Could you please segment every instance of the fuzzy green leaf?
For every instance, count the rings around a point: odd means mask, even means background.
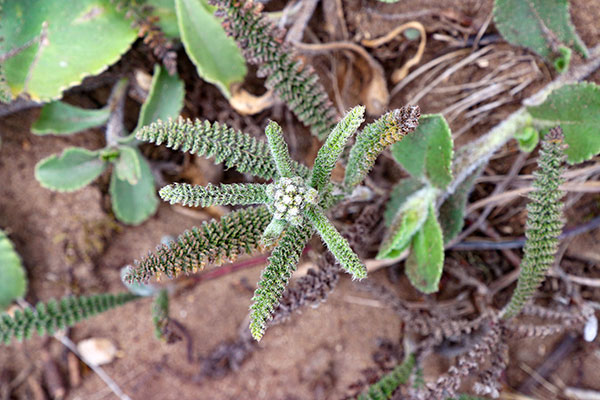
[[[237,82],[241,82],[246,74],[245,62],[234,41],[227,37],[219,21],[213,14],[214,9],[203,0],[175,0],[176,10],[181,38],[187,54],[196,66],[199,76],[208,82],[215,84],[228,99],[230,95],[230,84]]]
[[[389,201],[386,204],[386,208],[384,214],[384,219],[386,227],[390,227],[399,209],[412,194],[424,187],[423,182],[418,179],[412,178],[409,177],[400,181],[399,183],[394,186],[391,192]]]
[[[421,229],[416,234],[413,238],[411,252],[405,263],[406,273],[412,284],[423,293],[432,293],[437,291],[443,269],[444,257],[443,238],[441,228],[436,218],[434,205],[431,201],[428,206],[429,210],[427,218]]]
[[[213,220],[205,222],[199,227],[194,228],[181,234],[175,242],[161,245],[157,250],[136,262],[135,267],[127,273],[125,280],[131,282],[147,282],[151,276],[163,274],[172,279],[182,273],[191,273],[199,271],[209,264],[220,265],[224,263],[233,261],[241,254],[249,254],[259,249],[261,236],[271,220],[272,216],[265,205],[257,207],[241,209],[223,216],[220,220]]]
[[[321,237],[342,268],[352,275],[353,279],[362,279],[366,277],[367,271],[365,266],[355,252],[351,248],[348,242],[337,230],[322,212],[313,208],[310,208],[305,211],[305,214]]]
[[[139,152],[137,149],[133,148],[134,152],[140,167],[140,177],[136,184],[131,184],[127,181],[119,179],[117,172],[112,174],[109,189],[113,211],[118,219],[126,224],[137,225],[141,223],[155,213],[159,202],[156,193],[153,176],[147,161]]]
[[[251,315],[250,330],[252,335],[256,340],[260,340],[264,334],[267,320],[271,317],[271,313],[279,303],[280,299],[299,260],[305,245],[313,234],[313,230],[309,223],[302,226],[291,226],[287,229],[279,243],[269,258],[269,264],[263,271],[257,288],[253,298],[253,303],[251,307]]]
[[[137,152],[134,148],[125,145],[119,147],[119,157],[114,161],[115,169],[115,173],[118,179],[125,181],[134,186],[139,180],[141,176],[141,167],[139,158]]]
[[[373,166],[377,158],[382,151],[389,146],[401,140],[409,133],[415,130],[419,122],[420,110],[418,106],[406,106],[388,113],[372,123],[367,125],[357,136],[356,141],[351,150],[346,169],[344,183],[348,189],[363,181],[367,174]]]
[[[15,250],[13,245],[5,233],[0,229],[0,311],[6,308],[12,301],[25,295],[27,284],[27,280],[23,266],[20,258]]]
[[[563,86],[553,91],[548,97],[544,103],[538,106],[528,107],[528,111],[535,119],[539,120],[545,125],[560,125],[564,133],[565,141],[568,146],[565,152],[567,156],[567,161],[571,164],[579,163],[590,159],[600,152],[600,87],[592,83],[578,83]]]
[[[528,126],[522,130],[515,133],[515,138],[521,151],[526,152],[530,152],[534,150],[537,145],[539,141],[539,133],[534,127]]]
[[[177,118],[183,106],[183,101],[185,93],[183,81],[181,81],[175,73],[172,77],[165,68],[156,64],[154,70],[151,86],[148,96],[141,108],[136,129],[135,128],[134,133],[143,127],[159,119],[165,120],[169,118]]]
[[[0,27],[0,37],[4,38],[0,45],[0,54],[25,46],[24,50],[7,60],[4,66],[7,82],[15,96],[23,92],[27,92],[32,99],[45,101],[59,98],[64,90],[80,83],[85,76],[98,74],[115,62],[126,52],[136,38],[137,33],[121,12],[117,12],[114,4],[108,0],[82,0],[71,2],[67,8],[63,0],[23,0],[4,2],[2,6],[2,23]],[[39,40],[43,25],[47,27],[45,40]]]
[[[0,341],[9,344],[14,337],[19,341],[30,338],[35,330],[41,336],[45,334],[54,334],[57,330],[69,327],[80,321],[127,303],[138,298],[136,295],[127,292],[116,294],[101,294],[92,296],[72,297],[64,297],[60,301],[52,300],[46,303],[39,303],[35,306],[15,311],[14,315],[0,314]]]
[[[164,143],[166,147],[206,157],[214,157],[216,163],[224,162],[226,167],[230,168],[235,167],[239,172],[252,174],[258,177],[266,179],[272,179],[278,176],[277,168],[272,158],[268,144],[227,126],[216,122],[212,123],[200,120],[192,121],[188,119],[178,118],[177,120],[157,121],[139,130],[136,135],[138,139],[159,145]],[[306,167],[292,160],[294,170],[302,177],[308,177],[310,170]]]
[[[64,150],[60,156],[52,155],[42,160],[36,164],[35,171],[35,177],[42,186],[52,190],[61,191],[73,191],[82,188],[94,180],[105,170],[107,163],[99,158],[99,152],[76,147],[72,147]]]
[[[267,202],[268,198],[265,191],[267,185],[261,184],[226,184],[216,185],[210,184],[204,186],[176,183],[162,188],[159,193],[161,198],[171,204],[180,204],[188,206],[201,207],[206,207],[214,205],[240,205],[263,204]]]
[[[503,37],[512,44],[529,48],[550,62],[558,56],[552,49],[556,46],[555,39],[573,48],[586,57],[588,53],[585,45],[576,33],[569,14],[569,4],[567,0],[495,0],[494,9],[494,21],[497,28]]]
[[[448,243],[460,233],[464,225],[464,217],[467,200],[471,192],[476,180],[481,174],[484,168],[484,164],[478,168],[465,179],[461,183],[452,194],[444,201],[439,210],[438,220],[442,229],[444,241],[444,245]]]
[[[409,134],[401,141],[392,146],[392,153],[394,157],[412,177],[419,178],[425,177],[437,188],[444,189],[452,180],[451,168],[453,153],[453,143],[449,127],[443,116],[439,114],[422,115],[415,131]]]
[[[405,202],[401,205],[392,221],[391,225],[386,234],[381,244],[377,259],[394,258],[398,256],[410,243],[413,237],[422,227],[428,217],[429,209],[429,205],[434,201],[437,190],[429,186],[427,186],[409,196]]]
[[[100,109],[85,109],[78,107],[59,101],[54,101],[43,106],[38,119],[31,127],[31,132],[37,135],[45,135],[49,134],[60,135],[67,135],[85,130],[91,128],[103,125],[107,122],[111,111],[107,107]]]
[[[313,172],[311,177],[310,186],[321,192],[330,181],[331,174],[336,163],[342,152],[349,137],[355,133],[364,120],[365,106],[358,106],[351,109],[336,126],[327,138],[327,140],[319,150],[313,166]]]
[[[272,157],[277,167],[279,178],[290,178],[295,175],[293,169],[288,147],[284,139],[281,127],[275,121],[270,121],[265,130],[265,134],[267,137]]]

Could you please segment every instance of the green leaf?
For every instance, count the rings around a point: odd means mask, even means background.
[[[138,225],[155,213],[159,203],[154,184],[154,179],[148,163],[138,150],[134,149],[140,168],[140,177],[137,183],[133,185],[126,181],[119,179],[116,173],[112,173],[109,191],[110,191],[113,210],[117,218],[122,222],[133,225]]]
[[[444,257],[443,240],[441,228],[436,218],[433,201],[429,203],[429,210],[427,218],[421,229],[417,232],[412,241],[412,247],[411,252],[405,263],[406,273],[412,284],[419,290],[424,293],[432,293],[437,291],[443,268]]]
[[[412,177],[419,178],[426,177],[431,184],[441,189],[445,188],[452,180],[451,166],[453,153],[453,143],[450,130],[446,121],[442,115],[438,114],[421,115],[419,125],[415,131],[409,134],[401,141],[394,144],[391,149],[394,157]]]
[[[13,245],[4,232],[0,229],[0,311],[6,308],[12,301],[25,295],[27,285],[27,281],[24,269],[20,257],[16,252]]]
[[[35,177],[42,186],[52,190],[61,191],[73,191],[82,188],[97,178],[105,169],[107,165],[106,162],[100,159],[98,151],[92,151],[82,148],[76,147],[72,147],[64,150],[60,157],[55,154],[48,157],[38,162],[35,168]]]
[[[180,37],[174,0],[146,0],[146,4],[152,6],[152,10],[151,15],[159,18],[156,23],[167,38],[178,38]]]
[[[478,168],[465,179],[461,183],[456,189],[453,194],[448,197],[440,207],[438,218],[443,234],[444,244],[446,244],[456,237],[461,231],[464,225],[464,215],[467,201],[477,178],[478,178],[486,165],[483,165]]]
[[[176,9],[181,37],[184,46],[189,57],[196,66],[199,76],[206,81],[216,85],[226,98],[230,98],[230,84],[237,82],[241,82],[246,74],[245,62],[235,42],[225,34],[218,19],[213,16],[214,8],[208,6],[205,0],[175,0]]]
[[[31,128],[31,132],[37,135],[45,135],[49,134],[62,135],[67,135],[85,130],[91,128],[103,125],[107,122],[111,111],[107,107],[100,109],[85,109],[68,104],[61,101],[56,101],[44,105],[38,118]]]
[[[398,211],[398,210],[412,194],[423,188],[424,184],[420,180],[412,178],[407,178],[402,180],[396,185],[393,188],[389,200],[386,205],[386,209],[384,215],[385,224],[387,227],[391,226],[392,222]]]
[[[135,131],[139,130],[140,128],[157,120],[166,120],[178,117],[183,106],[183,101],[185,92],[183,83],[175,73],[172,77],[163,66],[156,64],[154,68],[154,72],[151,87],[148,96],[141,109],[137,126]]]
[[[494,22],[499,32],[509,43],[529,48],[550,62],[554,61],[558,57],[564,57],[564,54],[556,54],[553,50],[557,40],[576,50],[584,56],[588,56],[587,48],[577,34],[570,19],[568,0],[495,0],[494,11]]]
[[[119,146],[119,157],[115,161],[115,173],[118,179],[125,181],[134,186],[139,181],[141,174],[141,168],[139,159],[136,151],[134,148],[127,146]]]
[[[534,127],[528,126],[523,129],[523,130],[516,132],[514,136],[518,143],[520,150],[524,152],[530,152],[534,150],[537,145],[539,141],[539,133]]]
[[[115,5],[109,0],[82,0],[71,2],[66,6],[63,0],[24,0],[4,2],[2,10],[2,23],[0,27],[0,36],[4,39],[0,44],[0,54],[23,47],[21,52],[7,60],[4,66],[7,82],[15,96],[23,92],[28,93],[32,99],[45,101],[59,98],[64,90],[80,83],[85,76],[98,74],[115,62],[126,52],[137,37],[137,33],[122,13],[116,11]],[[40,42],[39,38],[44,29],[46,38]]]
[[[531,115],[545,126],[561,125],[568,147],[565,152],[569,163],[574,164],[588,160],[600,152],[600,87],[592,83],[577,83],[563,86],[553,91],[542,105],[533,107],[528,107],[528,111]]]
[[[434,201],[437,190],[429,186],[427,186],[407,197],[409,198],[401,205],[393,219],[390,227],[381,244],[377,259],[394,258],[398,256],[410,244],[411,240],[417,231],[419,231],[425,222],[429,211],[428,206]]]

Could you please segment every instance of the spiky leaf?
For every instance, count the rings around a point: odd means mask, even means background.
[[[108,0],[83,0],[72,2],[66,8],[63,0],[25,0],[4,2],[2,7],[2,24],[0,24],[0,37],[4,38],[0,45],[0,54],[23,47],[22,51],[7,60],[4,66],[7,82],[15,96],[25,91],[35,100],[51,100],[59,98],[63,90],[80,83],[85,76],[98,74],[119,59],[138,36],[122,12],[117,12],[115,5]],[[46,37],[40,42],[40,35],[43,31],[45,25]]]
[[[181,234],[175,242],[161,245],[157,250],[136,262],[135,267],[128,272],[124,280],[146,282],[152,276],[163,274],[172,279],[181,273],[191,273],[199,271],[209,264],[218,265],[235,260],[240,254],[248,254],[260,249],[260,239],[272,217],[265,205],[257,207],[243,209],[225,215],[219,220],[212,220]]]
[[[251,307],[251,317],[250,328],[252,335],[256,340],[260,340],[264,334],[266,327],[266,323],[275,307],[277,306],[293,272],[296,268],[298,261],[307,242],[313,234],[313,228],[308,223],[303,226],[290,226],[284,234],[278,245],[273,251],[269,259],[269,264],[263,271],[257,288],[253,298],[253,303]]]
[[[203,0],[175,0],[178,23],[182,41],[188,55],[196,66],[199,76],[205,80],[216,85],[226,97],[230,98],[230,84],[237,82],[241,82],[246,74],[245,62],[234,41],[227,37],[219,22],[213,14],[214,9]]]
[[[35,177],[41,185],[49,189],[60,191],[73,191],[81,188],[93,181],[105,170],[107,163],[99,158],[99,152],[76,147],[72,147],[64,150],[60,156],[52,155],[42,160],[36,164],[35,171]]]
[[[136,148],[132,148],[135,156],[140,167],[140,175],[137,183],[133,184],[119,178],[117,173],[112,174],[109,190],[111,197],[112,207],[116,217],[122,222],[133,225],[138,225],[155,213],[159,203],[154,184],[154,178],[147,161]]]
[[[406,106],[388,113],[372,123],[367,125],[357,136],[356,141],[351,150],[346,169],[344,184],[349,188],[359,184],[366,176],[374,164],[377,158],[382,151],[389,146],[401,140],[409,133],[415,130],[419,122],[420,110],[418,106]]]
[[[428,215],[422,227],[414,236],[411,245],[411,252],[406,261],[406,273],[412,284],[423,293],[432,293],[437,291],[443,269],[444,255],[443,238],[441,228],[436,217],[433,201],[428,204]]]
[[[265,131],[268,141],[272,157],[277,167],[279,178],[290,178],[295,175],[293,169],[292,162],[287,145],[284,139],[281,127],[275,121],[270,121]]]
[[[569,4],[567,0],[495,0],[494,9],[494,22],[503,37],[510,43],[529,48],[552,63],[556,56],[552,48],[557,45],[553,41],[558,40],[570,47],[575,48],[578,52],[587,57],[587,51],[586,47],[577,34],[571,22],[569,12]]]
[[[409,354],[402,363],[395,367],[392,371],[385,375],[377,382],[369,387],[366,393],[364,393],[358,396],[357,400],[380,400],[391,399],[394,393],[400,385],[407,383],[416,364],[416,358],[414,354]]]
[[[183,102],[185,91],[183,81],[175,74],[171,76],[166,69],[158,64],[155,64],[151,87],[148,96],[141,108],[136,129],[135,128],[134,133],[143,127],[159,119],[165,120],[169,118],[177,118],[183,106]]]
[[[588,160],[600,152],[600,87],[592,83],[576,83],[562,86],[551,93],[543,104],[527,109],[534,118],[541,121],[545,125],[560,125],[564,133],[565,143],[569,146],[565,151],[568,163],[573,164]]]
[[[0,229],[0,311],[6,308],[12,301],[25,295],[27,284],[27,280],[23,266],[20,258],[15,250],[13,245],[5,233]]]
[[[56,330],[71,326],[80,321],[122,305],[139,297],[127,292],[116,294],[101,294],[92,296],[72,297],[65,297],[59,301],[51,300],[47,303],[38,303],[35,308],[29,307],[23,310],[17,310],[12,317],[7,314],[0,314],[0,341],[9,344],[14,337],[20,341],[31,338],[35,329],[40,336],[47,334],[54,334]]]
[[[187,206],[202,207],[207,207],[213,205],[239,205],[262,204],[266,203],[268,199],[265,191],[266,185],[262,184],[227,184],[215,185],[209,184],[205,186],[175,183],[164,187],[160,190],[160,197],[171,204],[179,203]]]
[[[152,319],[155,331],[155,334],[157,338],[162,340],[166,340],[165,329],[168,323],[169,319],[169,302],[168,291],[165,289],[163,289],[158,292],[154,298],[152,306]]]
[[[37,135],[45,135],[49,134],[62,135],[67,135],[85,130],[91,128],[103,125],[107,122],[111,111],[107,107],[100,109],[85,109],[68,104],[61,101],[54,101],[43,106],[39,117],[31,127],[31,132]]]
[[[401,141],[392,146],[392,153],[394,157],[412,177],[419,178],[425,177],[436,187],[443,189],[452,181],[451,167],[453,154],[453,142],[449,126],[441,114],[430,114],[421,116],[418,127]]]

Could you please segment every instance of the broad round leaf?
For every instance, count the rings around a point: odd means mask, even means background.
[[[107,122],[111,111],[107,108],[97,109],[85,109],[68,104],[61,101],[56,101],[44,105],[37,121],[31,126],[31,132],[37,135],[45,135],[49,134],[62,135],[67,135],[85,130],[91,128],[103,125]]]
[[[141,176],[141,169],[140,162],[135,149],[129,146],[124,145],[119,147],[119,157],[114,161],[115,169],[115,173],[120,180],[126,181],[132,185],[135,185],[139,180]]]
[[[35,177],[42,186],[57,191],[73,191],[81,188],[93,181],[103,172],[106,167],[106,162],[100,159],[99,152],[76,147],[68,148],[59,156],[55,154],[48,157],[38,162],[35,168]]]
[[[0,311],[6,308],[12,301],[25,295],[27,283],[26,275],[19,256],[16,252],[13,245],[4,232],[0,229]]]

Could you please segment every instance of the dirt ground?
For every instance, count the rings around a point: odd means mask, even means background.
[[[132,399],[338,399],[354,394],[366,382],[397,361],[403,322],[390,310],[357,290],[346,274],[336,289],[318,309],[306,309],[284,324],[269,329],[260,344],[239,369],[219,378],[201,378],[199,361],[223,341],[234,340],[245,323],[253,291],[264,263],[189,286],[171,297],[171,315],[184,326],[189,336],[171,346],[154,338],[149,299],[139,300],[76,325],[68,334],[75,343],[86,338],[107,338],[119,347],[117,358],[103,368]],[[34,166],[40,159],[74,145],[94,149],[105,146],[101,129],[66,137],[36,136],[29,132],[40,111],[32,108],[0,119],[0,227],[8,233],[24,261],[30,283],[26,299],[30,304],[66,295],[124,291],[118,271],[155,247],[165,235],[175,236],[206,219],[207,213],[161,204],[156,215],[138,227],[117,224],[110,212],[107,175],[75,193],[55,193],[41,187],[34,178]],[[448,43],[430,38],[435,32],[462,40],[478,30],[490,15],[492,1],[407,0],[394,4],[350,0],[342,1],[349,35],[330,33],[319,5],[304,39],[319,37],[322,41],[349,40],[377,37],[411,18],[426,24],[430,39],[420,65],[444,54]],[[600,340],[586,344],[579,335],[560,334],[543,341],[531,339],[510,343],[510,364],[503,382],[507,393],[522,390],[530,397],[503,397],[517,399],[554,399],[567,386],[600,391]],[[69,387],[67,351],[57,340],[39,338],[0,349],[0,388],[13,388],[10,396],[0,389],[0,400],[15,398],[36,399],[35,387],[51,390],[42,375],[48,371],[43,355],[46,350],[68,388],[65,399],[95,400],[116,398],[99,376],[80,364],[81,382],[75,387]],[[236,116],[215,88],[194,81],[192,68],[182,59],[187,91],[185,116],[218,119],[257,134],[268,118],[281,119],[290,142],[297,159],[314,157],[316,144],[281,105],[251,118]],[[498,38],[486,63],[469,65],[440,84],[444,87],[472,82],[511,57],[522,57],[532,83],[474,124],[456,140],[459,145],[488,130],[515,109],[523,99],[551,80],[553,73],[538,59],[532,65],[528,51],[511,47]],[[569,273],[600,279],[599,229],[572,239],[562,258]],[[600,43],[600,2],[580,0],[570,2],[574,23],[585,43],[590,47]],[[522,236],[525,217],[524,202],[520,197],[490,215],[489,221],[503,236]],[[451,252],[446,257],[470,262],[474,269],[496,277],[512,270],[500,251]],[[165,180],[209,181],[223,176],[227,182],[245,178],[185,157],[185,165]],[[394,289],[401,297],[428,304],[439,296],[420,297],[409,285],[399,265],[372,273],[369,278]],[[415,52],[415,43],[369,50],[383,65],[387,76]],[[567,226],[600,214],[600,196],[587,194],[572,199]],[[310,57],[328,89],[333,91],[332,65],[346,69],[348,57],[339,54]],[[418,102],[424,114],[447,110],[456,100],[456,93],[433,90]],[[519,152],[513,142],[496,155],[484,175],[504,175]],[[388,188],[402,173],[384,154],[372,176]],[[392,97],[389,108],[401,106],[426,86],[424,79],[417,79]],[[108,86],[89,94],[70,93],[70,101],[90,108],[107,97]],[[428,378],[446,370],[450,362],[440,356],[429,359],[423,375]],[[344,109],[358,103],[361,87],[353,84],[341,91]],[[539,384],[535,372],[559,349],[564,352]],[[182,156],[168,151],[147,148],[149,158],[182,161]],[[563,284],[556,278],[548,278],[539,297],[550,298]],[[495,187],[484,179],[475,189],[471,201],[485,197]],[[455,133],[475,118],[458,112],[450,123]],[[600,288],[582,287],[581,294],[586,300],[600,302]],[[429,9],[430,14],[391,20],[390,15]],[[532,156],[521,173],[530,173],[535,164]],[[600,84],[600,71],[587,78]],[[317,257],[311,250],[304,261]],[[496,33],[492,23],[487,32]],[[130,105],[134,117],[137,105]]]

